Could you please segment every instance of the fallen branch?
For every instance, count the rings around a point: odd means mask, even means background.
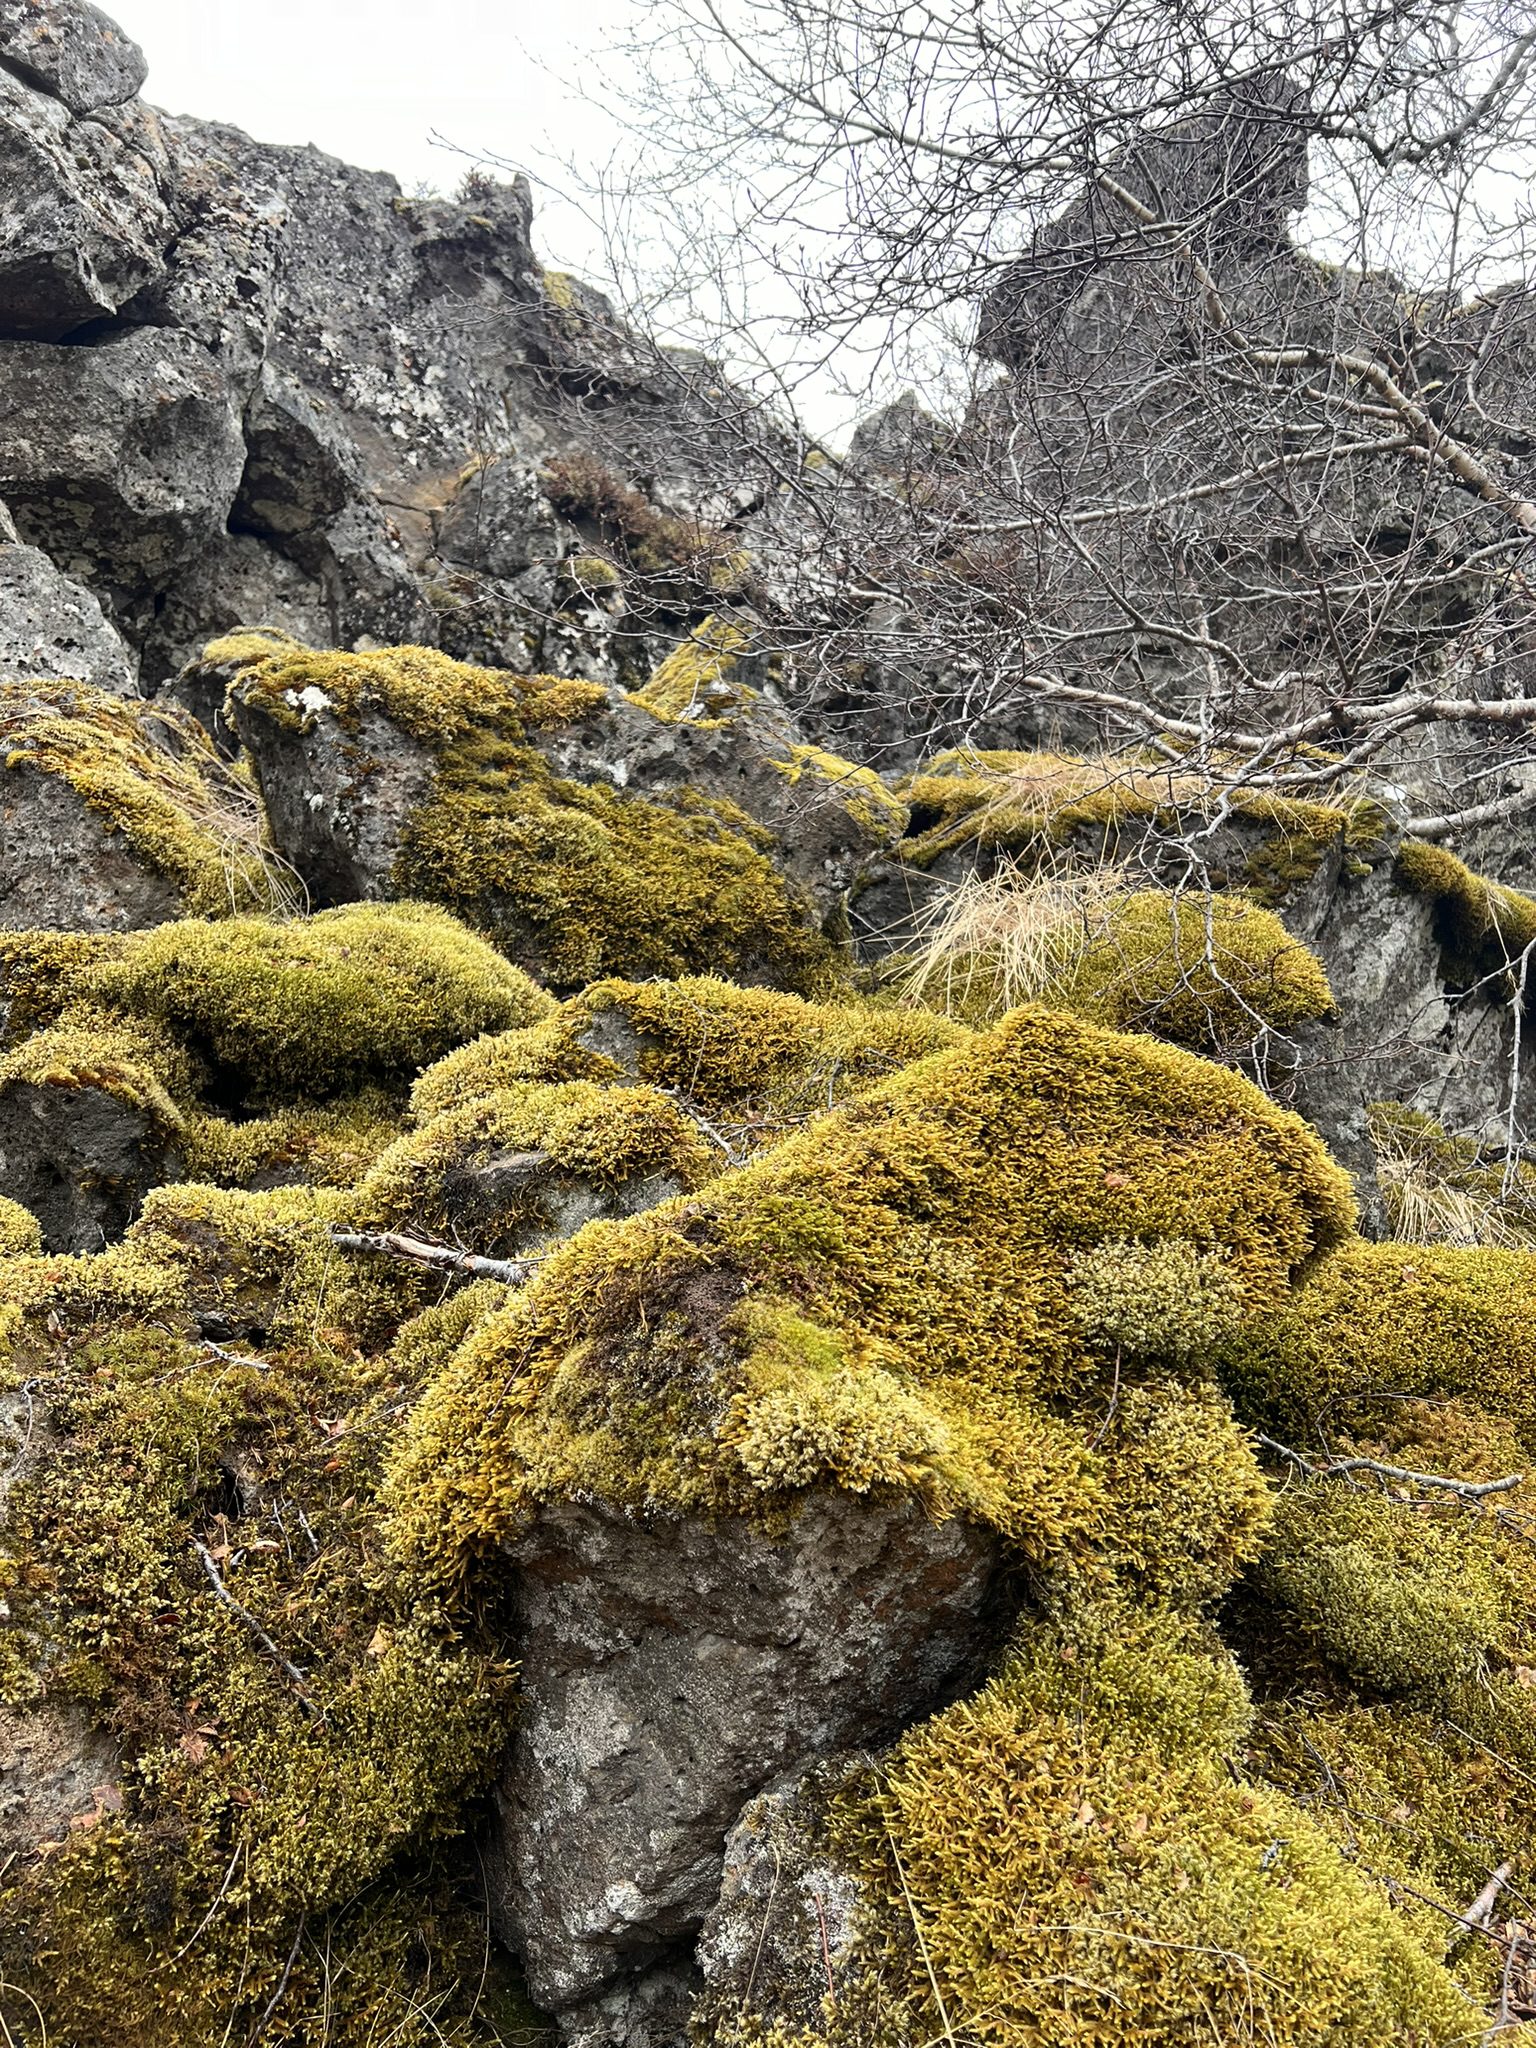
[[[339,1249],[396,1258],[438,1270],[464,1273],[500,1281],[513,1287],[526,1284],[539,1260],[502,1260],[431,1243],[396,1232],[353,1232],[334,1230],[330,1233],[331,1243]]]
[[[1294,1449],[1256,1432],[1256,1441],[1263,1447],[1313,1478],[1346,1478],[1360,1471],[1429,1489],[1447,1492],[1467,1501],[1479,1501],[1487,1497],[1512,1491],[1522,1484],[1525,1475],[1519,1473],[1484,1482],[1474,1482],[1421,1472],[1362,1456],[1345,1457],[1319,1465]]]
[[[319,1711],[308,1693],[306,1673],[286,1658],[255,1616],[238,1601],[226,1585],[212,1555],[203,1543],[194,1537],[192,1541],[218,1598],[241,1620],[261,1647],[275,1662],[294,1686],[307,1712],[318,1716]]]
[[[1459,1917],[1469,1929],[1484,1931],[1488,1928],[1496,1904],[1513,1871],[1513,1862],[1505,1861],[1499,1865],[1475,1899]]]

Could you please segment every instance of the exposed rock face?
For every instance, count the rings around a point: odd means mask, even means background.
[[[148,74],[143,52],[106,14],[86,0],[4,0],[0,7],[0,65],[41,91],[55,96],[75,115],[82,116],[129,101],[137,95]]]
[[[625,1521],[573,1506],[550,1513],[516,1549],[522,1709],[498,1792],[492,1918],[525,1958],[535,1996],[561,2015],[566,2039],[585,2048],[663,2048],[681,2037],[687,2010],[675,2003],[694,1934],[719,1890],[723,1838],[748,1797],[804,1759],[882,1737],[965,1684],[998,1624],[998,1549],[992,1537],[957,1520],[935,1524],[911,1503],[893,1507],[815,1496],[776,1539],[749,1525]],[[660,1964],[664,1974],[648,1994],[641,1979]]]
[[[121,1237],[149,1189],[180,1177],[181,1163],[175,1143],[153,1110],[95,1085],[13,1081],[0,1090],[0,1173],[11,1196],[38,1218],[47,1251],[92,1252]]]
[[[121,1808],[122,1796],[116,1782],[117,1758],[114,1746],[79,1707],[48,1703],[24,1710],[0,1705],[0,1856],[31,1856],[44,1844],[62,1847],[73,1828]]]
[[[0,682],[30,680],[77,680],[127,695],[135,690],[135,666],[123,638],[105,618],[98,600],[86,587],[64,576],[41,550],[8,543],[0,530]]]
[[[122,833],[103,820],[65,780],[24,761],[8,766],[0,776],[0,927],[13,930],[37,929],[100,931],[138,929],[165,922],[181,913],[181,895],[172,881],[147,863]]]
[[[0,343],[0,487],[23,538],[127,600],[156,587],[223,529],[239,487],[246,455],[228,384],[215,362],[191,336],[142,328],[88,348]]]

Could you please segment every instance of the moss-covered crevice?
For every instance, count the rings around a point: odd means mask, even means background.
[[[1461,989],[1483,988],[1509,994],[1518,988],[1531,1002],[1530,950],[1536,943],[1536,901],[1521,892],[1480,878],[1443,847],[1410,840],[1399,849],[1394,869],[1395,879],[1408,891],[1429,901],[1433,909],[1433,926],[1447,980]]]

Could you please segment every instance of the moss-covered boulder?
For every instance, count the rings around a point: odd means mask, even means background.
[[[88,687],[30,682],[0,685],[0,928],[108,932],[142,929],[183,915],[218,916],[268,909],[285,901],[287,893],[255,793],[219,761],[201,728],[182,713]]]
[[[445,903],[547,982],[567,990],[609,974],[725,973],[739,980],[803,989],[831,973],[836,955],[821,931],[866,855],[893,840],[906,813],[869,773],[748,727],[672,719],[596,685],[471,668],[419,647],[372,655],[325,655],[249,635],[210,647],[205,661],[217,676],[231,675],[230,710],[260,784],[278,842],[320,903],[403,895]]]

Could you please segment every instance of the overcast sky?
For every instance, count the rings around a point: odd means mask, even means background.
[[[409,192],[423,182],[452,190],[465,165],[431,140],[434,131],[468,150],[493,152],[556,178],[550,156],[600,154],[605,140],[601,119],[575,90],[629,10],[629,0],[392,0],[103,0],[107,10],[143,47],[151,69],[145,96],[165,110],[232,122],[264,142],[313,143],[351,163],[394,173]],[[572,267],[589,268],[600,259],[578,216],[546,193],[541,204],[541,252]]]

